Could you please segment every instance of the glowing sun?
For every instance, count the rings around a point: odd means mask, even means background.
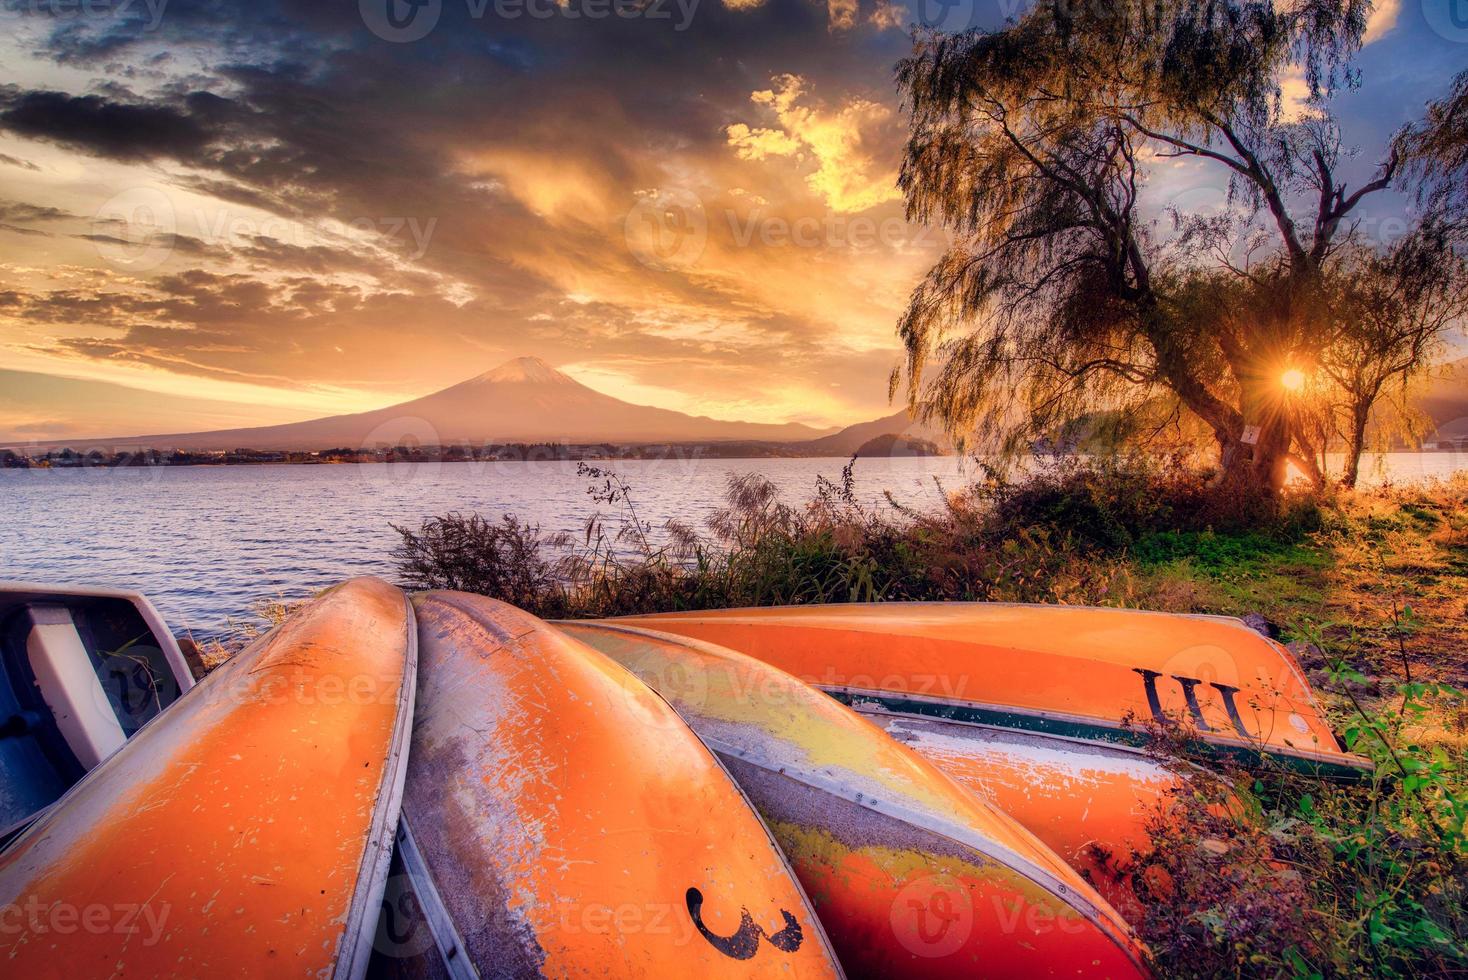
[[[1285,390],[1292,393],[1301,391],[1305,387],[1306,378],[1304,372],[1298,369],[1288,369],[1280,376],[1280,383]]]

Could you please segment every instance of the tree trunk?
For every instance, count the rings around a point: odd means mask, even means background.
[[[1277,496],[1288,480],[1288,465],[1291,459],[1292,431],[1288,419],[1281,415],[1269,419],[1261,425],[1259,439],[1254,448],[1254,463],[1258,480],[1267,487],[1272,496]]]
[[[1317,450],[1307,434],[1302,431],[1295,431],[1294,439],[1299,448],[1299,452],[1290,455],[1290,459],[1298,466],[1316,489],[1324,490],[1326,483],[1325,464],[1323,450]]]
[[[1260,447],[1242,442],[1241,433],[1217,433],[1220,447],[1220,472],[1214,484],[1222,493],[1223,499],[1229,501],[1234,518],[1246,522],[1251,522],[1261,517],[1267,517],[1275,513],[1278,493],[1271,479],[1272,456],[1260,453]]]
[[[1341,483],[1343,487],[1354,489],[1358,483],[1360,460],[1364,451],[1365,435],[1369,415],[1356,407],[1352,416],[1352,427],[1348,437],[1347,454]]]

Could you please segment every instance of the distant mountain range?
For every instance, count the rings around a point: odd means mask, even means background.
[[[917,455],[953,452],[953,445],[941,429],[911,420],[905,411],[837,430],[820,430],[801,424],[767,424],[720,420],[630,403],[591,389],[536,357],[521,357],[455,386],[420,398],[376,410],[282,425],[201,432],[85,440],[89,446],[103,445],[116,452],[143,449],[201,452],[237,450],[309,452],[331,449],[368,450],[414,443],[427,446],[551,443],[623,447],[663,443],[721,445],[725,455],[796,455],[800,456]],[[1444,366],[1420,404],[1438,427],[1438,438],[1460,440],[1468,436],[1468,357]]]
[[[1444,366],[1435,378],[1421,402],[1421,408],[1433,421],[1437,429],[1435,436],[1438,440],[1462,443],[1468,440],[1468,358],[1462,358]],[[1429,442],[1435,437],[1429,436]]]
[[[893,437],[892,444],[904,443],[921,448],[925,443],[945,453],[953,451],[951,443],[942,430],[925,424],[912,421],[905,410],[889,416],[868,422],[856,424],[829,435],[802,443],[800,447],[811,455],[849,456],[866,450],[874,455],[892,455],[891,451],[882,453],[878,447],[878,440],[885,442],[884,437]]]
[[[149,448],[194,451],[246,449],[270,451],[313,451],[334,448],[368,449],[413,441],[424,446],[475,445],[521,443],[614,444],[754,442],[787,444],[808,442],[832,433],[801,424],[766,424],[725,421],[626,402],[591,389],[536,357],[521,357],[479,376],[427,396],[373,411],[272,426],[192,433],[148,435],[86,441],[118,450]]]

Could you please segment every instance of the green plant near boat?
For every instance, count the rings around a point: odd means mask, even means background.
[[[1468,763],[1440,737],[1439,722],[1465,703],[1465,693],[1444,683],[1405,680],[1392,700],[1369,704],[1358,695],[1366,680],[1341,654],[1331,655],[1324,691],[1348,749],[1372,758],[1375,772],[1359,781],[1339,782],[1279,768],[1227,771],[1195,778],[1175,810],[1152,825],[1153,853],[1144,859],[1151,880],[1164,883],[1152,891],[1138,928],[1157,956],[1160,975],[1171,977],[1454,976],[1468,969],[1468,845],[1465,840]],[[1414,628],[1410,608],[1393,616],[1398,631]],[[1300,628],[1323,644],[1329,631],[1307,625]]]

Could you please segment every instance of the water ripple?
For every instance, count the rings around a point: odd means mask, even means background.
[[[371,573],[393,578],[390,551],[398,540],[389,523],[414,526],[423,518],[456,510],[495,517],[508,511],[552,531],[579,531],[597,507],[586,494],[588,480],[577,475],[574,463],[500,463],[156,468],[112,470],[0,470],[0,578],[137,589],[154,600],[174,628],[210,633],[228,618],[248,618],[257,599],[299,598],[349,576]],[[641,517],[659,526],[671,518],[701,527],[714,510],[730,474],[762,472],[794,503],[809,498],[817,474],[836,479],[845,460],[780,459],[699,461],[625,461],[611,464],[632,486]],[[886,490],[907,506],[928,507],[939,502],[934,478],[955,487],[965,479],[955,459],[862,459],[856,471],[860,496],[876,502]],[[1389,470],[1402,480],[1443,473],[1465,465],[1460,454],[1404,455],[1388,458]]]

